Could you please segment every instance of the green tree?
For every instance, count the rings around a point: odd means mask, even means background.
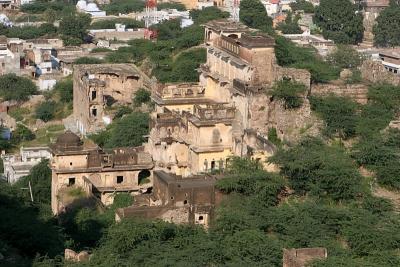
[[[252,28],[258,29],[269,33],[272,29],[272,19],[268,15],[264,6],[259,0],[244,0],[240,2],[240,11],[239,16],[241,21],[246,25]]]
[[[190,16],[193,20],[195,24],[199,25],[208,22],[208,21],[223,18],[228,18],[230,13],[221,11],[220,9],[214,6],[211,7],[206,7],[200,10],[201,9],[196,9],[190,10]]]
[[[77,58],[74,62],[76,64],[100,64],[104,63],[103,60],[97,58],[91,57],[81,57]]]
[[[298,144],[286,150],[280,150],[272,157],[270,161],[279,165],[281,169],[281,174],[288,178],[293,189],[300,194],[305,194],[309,192],[314,195],[321,197],[327,196],[335,200],[354,199],[362,190],[360,184],[361,177],[356,167],[342,149],[338,147],[329,146],[324,144],[320,140],[308,138],[302,141]]]
[[[294,18],[292,12],[288,12],[286,17],[285,21],[279,24],[277,28],[278,30],[282,31],[283,34],[299,34],[303,33],[303,32],[298,24],[299,18],[300,20],[300,15],[295,15],[295,17]]]
[[[355,136],[358,118],[356,113],[357,109],[357,104],[350,99],[331,95],[324,98],[311,97],[311,106],[312,110],[316,112],[325,122],[326,126],[324,131],[326,135],[330,136],[338,136],[345,139],[351,137]]]
[[[30,141],[35,139],[35,135],[30,129],[25,126],[21,124],[17,124],[17,126],[15,130],[12,134],[12,139],[13,143],[17,144],[23,141]]]
[[[298,11],[304,11],[304,13],[310,13],[310,14],[314,13],[315,9],[312,3],[305,0],[296,0],[295,2],[291,2],[290,5],[291,9],[293,12]]]
[[[139,88],[135,93],[134,99],[133,99],[136,106],[139,106],[144,103],[147,103],[151,101],[151,95],[150,91],[147,90],[143,88]]]
[[[349,0],[321,0],[319,6],[315,9],[314,21],[322,30],[323,36],[328,39],[333,39],[336,43],[349,44],[356,44],[362,41],[364,28],[363,27],[363,19],[362,14],[358,11],[356,6]]]
[[[48,23],[54,23],[57,18],[57,13],[54,9],[48,8],[48,10],[47,8],[43,14],[43,19]]]
[[[35,84],[31,80],[27,78],[17,76],[14,74],[8,74],[0,76],[0,96],[5,100],[11,100],[24,101],[28,100],[30,96],[37,93],[37,88]]]
[[[55,115],[56,103],[53,101],[46,101],[37,106],[35,113],[36,118],[43,120],[45,122],[49,121],[53,119]]]
[[[68,103],[72,102],[73,98],[73,82],[72,78],[67,78],[57,82],[54,89],[58,94],[60,97],[60,101],[65,102],[63,103]]]
[[[283,100],[285,109],[293,109],[301,107],[303,103],[303,98],[302,94],[304,94],[306,90],[306,88],[304,84],[284,79],[275,84],[274,88],[270,94],[275,98],[280,99],[278,100]]]
[[[17,188],[24,187],[28,188],[28,183],[31,182],[32,191],[34,202],[38,203],[51,204],[51,170],[49,167],[49,160],[43,160],[33,167],[30,171],[29,175],[25,176],[18,180],[14,186]],[[29,194],[24,194],[25,200],[30,200]]]
[[[64,15],[61,19],[59,28],[59,32],[63,39],[65,45],[78,45],[82,43],[87,34],[87,31],[91,22],[91,17],[89,14],[81,13],[71,13]]]
[[[359,67],[362,63],[365,58],[363,54],[360,53],[352,47],[347,45],[338,45],[327,57],[327,61],[332,64],[340,68],[344,68],[355,69]]]
[[[381,11],[376,20],[376,23],[373,28],[374,40],[374,44],[378,46],[385,47],[394,47],[400,45],[400,5],[393,4]]]

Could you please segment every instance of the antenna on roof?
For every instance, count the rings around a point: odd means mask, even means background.
[[[240,4],[240,0],[233,0],[232,15],[233,19],[235,22],[239,22],[239,16]]]
[[[145,22],[145,28],[146,26],[145,33],[145,39],[152,39],[156,38],[157,32],[154,30],[150,29],[150,26],[157,23],[157,0],[146,0],[145,9],[145,18],[144,16]]]

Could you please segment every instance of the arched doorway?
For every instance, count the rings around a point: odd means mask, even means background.
[[[150,182],[150,178],[151,174],[149,170],[143,170],[139,172],[138,177],[138,184],[141,185],[145,184]]]

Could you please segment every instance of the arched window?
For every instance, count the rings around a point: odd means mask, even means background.
[[[149,182],[150,182],[149,178],[151,174],[149,170],[143,170],[139,172],[138,177],[138,184],[140,185],[145,184]]]

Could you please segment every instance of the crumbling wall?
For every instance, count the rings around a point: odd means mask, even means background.
[[[305,134],[314,136],[318,134],[319,130],[320,122],[311,112],[309,100],[304,95],[303,104],[300,108],[294,109],[285,109],[281,100],[274,99],[268,94],[260,93],[255,95],[250,99],[249,108],[249,118],[250,128],[258,131],[262,135],[267,135],[269,128],[276,128],[278,136],[281,140],[294,141],[298,140],[301,136]]]
[[[351,98],[353,100],[361,104],[366,104],[367,102],[368,86],[361,84],[335,84],[330,83],[326,84],[313,84],[311,87],[311,96],[328,96],[329,94],[333,94],[338,96]]]
[[[363,63],[361,67],[361,75],[363,79],[368,81],[372,83],[378,83],[380,82],[385,83],[389,83],[393,85],[398,86],[400,85],[400,75],[399,75],[386,71],[382,63],[375,61],[368,60]]]
[[[311,75],[309,71],[305,69],[290,68],[286,68],[278,66],[276,67],[275,80],[277,81],[281,80],[284,78],[288,78],[295,81],[302,83],[308,88],[310,88],[311,80]]]

